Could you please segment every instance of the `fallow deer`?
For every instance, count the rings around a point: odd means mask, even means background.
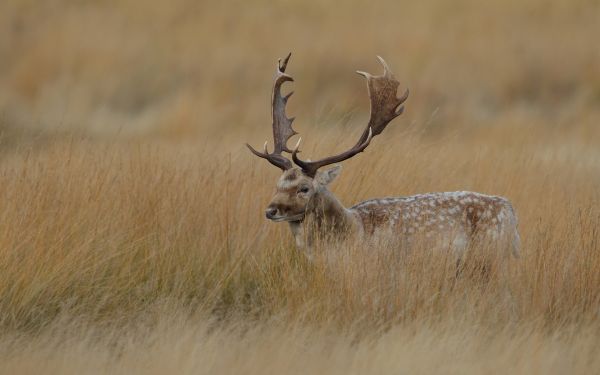
[[[284,107],[293,92],[283,96],[281,90],[283,84],[294,79],[285,73],[291,53],[283,61],[279,59],[272,94],[272,126],[274,141],[274,150],[269,154],[266,141],[262,153],[246,144],[252,153],[268,161],[284,172],[276,184],[276,193],[266,209],[266,218],[276,222],[288,222],[298,247],[310,253],[315,238],[323,238],[367,240],[389,235],[405,243],[410,243],[412,239],[419,237],[446,244],[460,256],[476,238],[484,238],[501,245],[504,255],[519,255],[519,235],[517,229],[517,219],[510,202],[506,198],[465,191],[434,193],[402,197],[371,199],[347,208],[326,188],[340,173],[341,165],[320,172],[322,167],[349,159],[367,148],[374,137],[380,134],[392,120],[402,114],[409,91],[405,91],[401,97],[397,97],[398,82],[383,59],[377,56],[384,69],[383,76],[374,76],[366,72],[356,71],[366,78],[371,105],[369,121],[361,136],[352,148],[337,155],[314,161],[301,160],[298,155],[300,139],[294,149],[288,149],[287,140],[298,133],[292,127],[293,118],[287,118]],[[297,167],[293,167],[292,162],[281,153],[289,153]]]

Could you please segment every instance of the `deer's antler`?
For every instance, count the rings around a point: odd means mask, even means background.
[[[281,152],[292,152],[287,146],[287,142],[293,135],[297,134],[292,127],[293,118],[287,118],[285,111],[285,106],[289,98],[293,93],[293,91],[283,97],[280,90],[284,82],[293,81],[292,77],[285,73],[286,68],[291,55],[290,52],[283,61],[279,58],[272,94],[272,124],[274,143],[274,151],[270,154],[267,149],[267,142],[265,142],[264,148],[264,152],[259,152],[247,143],[246,145],[253,154],[267,160],[272,164],[284,170],[292,168],[292,164],[289,159],[282,156]]]
[[[302,168],[303,172],[309,176],[314,177],[318,169],[326,165],[340,162],[350,158],[366,149],[373,137],[381,133],[389,123],[403,112],[404,108],[402,104],[407,100],[409,93],[407,89],[400,99],[396,96],[399,83],[395,78],[386,63],[381,57],[377,56],[384,69],[383,75],[379,76],[374,76],[365,72],[357,71],[357,73],[363,76],[367,79],[368,88],[371,105],[370,119],[358,142],[349,150],[340,154],[315,161],[304,161],[299,159],[297,155],[300,141],[292,152],[292,158],[295,164]]]

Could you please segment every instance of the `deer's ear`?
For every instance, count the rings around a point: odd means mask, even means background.
[[[337,166],[333,167],[324,171],[319,171],[315,177],[315,180],[321,185],[325,186],[329,184],[340,174],[342,168],[341,164]]]

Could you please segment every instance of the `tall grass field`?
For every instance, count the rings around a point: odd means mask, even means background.
[[[600,4],[595,1],[381,1],[328,2],[323,0],[193,2],[189,1],[46,1],[6,0],[0,3],[0,374],[590,374],[600,372],[600,53]],[[345,150],[356,141],[369,117],[368,98],[364,80],[353,73],[356,69],[379,73],[375,55],[383,56],[410,95],[404,113],[362,153],[347,162],[331,189],[347,207],[370,198],[440,191],[470,190],[509,198],[518,216],[522,246],[520,259],[510,259],[506,272],[484,278],[476,273],[457,276],[449,253],[426,247],[410,253],[387,245],[320,246],[313,262],[297,250],[287,224],[268,222],[263,215],[281,171],[246,151],[245,141],[258,146],[271,137],[270,92],[277,59],[293,52],[288,68],[295,81],[284,86],[296,92],[286,109],[303,138],[303,156],[314,159]]]

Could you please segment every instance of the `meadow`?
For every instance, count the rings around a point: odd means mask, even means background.
[[[356,0],[335,4],[321,0],[192,2],[188,1],[45,1],[6,0],[0,6],[0,374],[292,373],[355,374],[374,373],[461,374],[500,373],[587,374],[600,372],[600,51],[595,40],[600,33],[600,4],[595,1],[475,1],[365,2]],[[331,190],[348,206],[371,197],[398,196],[434,191],[470,190],[509,197],[518,214],[523,256],[510,262],[507,274],[487,280],[474,276],[457,277],[447,254],[425,248],[406,256],[397,248],[322,248],[313,263],[297,252],[286,224],[268,223],[263,214],[280,171],[247,152],[245,141],[257,146],[271,138],[269,100],[276,59],[293,52],[288,70],[296,78],[288,110],[303,138],[303,152],[314,159],[353,144],[369,116],[365,82],[353,73],[356,69],[380,72],[374,55],[382,55],[411,94],[404,113],[365,152],[347,162]]]

